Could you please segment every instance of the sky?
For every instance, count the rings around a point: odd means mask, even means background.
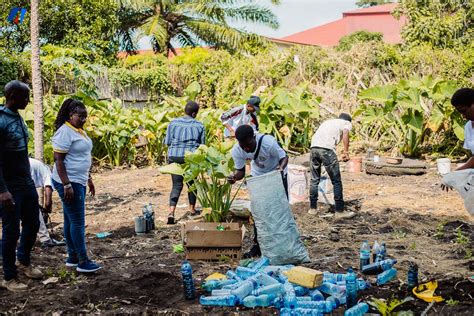
[[[304,30],[342,18],[342,12],[352,10],[357,8],[355,4],[356,0],[282,0],[280,6],[272,6],[269,0],[256,0],[259,4],[272,7],[273,11],[277,16],[280,23],[280,28],[276,30],[258,25],[236,25],[242,27],[249,31],[255,32],[261,35],[276,38],[281,38]],[[143,38],[139,43],[140,49],[146,49],[151,48],[148,38]]]

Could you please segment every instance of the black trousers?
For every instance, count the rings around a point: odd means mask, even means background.
[[[179,175],[171,175],[172,179],[172,189],[170,195],[170,199],[169,206],[176,206],[178,202],[181,193],[184,185],[183,184],[184,178]],[[184,164],[184,157],[168,157],[168,163],[173,163]],[[188,190],[188,199],[190,205],[196,205],[196,195],[192,192]],[[187,183],[188,189],[193,183]]]
[[[288,174],[284,175],[282,172],[282,176],[283,184],[287,198],[289,199],[288,186]],[[254,241],[255,245],[258,245],[257,233],[257,229],[255,223],[254,226]]]

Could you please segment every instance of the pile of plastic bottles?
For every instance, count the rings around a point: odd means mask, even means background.
[[[370,257],[371,249],[368,241],[364,241],[360,248],[360,269],[363,274],[368,275],[377,275],[377,285],[381,285],[385,284],[397,276],[397,270],[393,267],[398,261],[394,259],[386,259],[386,248],[385,243],[380,244],[376,241],[374,242],[372,255],[373,263],[370,263]]]
[[[201,286],[211,295],[207,296],[201,296],[200,301],[201,305],[216,306],[233,306],[242,305],[249,308],[258,307],[267,307],[272,306],[280,309],[280,315],[322,315],[330,312],[344,304],[349,308],[344,313],[348,316],[354,316],[363,315],[368,312],[369,306],[365,303],[357,303],[357,291],[366,289],[369,285],[364,279],[357,279],[356,275],[350,268],[346,274],[336,274],[324,271],[322,285],[315,289],[309,289],[290,283],[283,272],[292,268],[292,265],[280,266],[273,266],[269,264],[269,259],[263,257],[246,267],[238,266],[235,271],[230,270],[226,273],[227,279],[223,280],[208,280]]]

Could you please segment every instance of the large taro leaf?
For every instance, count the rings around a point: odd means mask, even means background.
[[[173,163],[159,168],[158,171],[164,174],[168,174],[181,175],[181,177],[184,173],[184,171],[180,164],[175,163]]]
[[[384,103],[392,99],[393,95],[397,88],[393,85],[388,85],[384,86],[380,86],[369,88],[364,90],[359,93],[359,98],[367,100],[370,100],[382,103]]]

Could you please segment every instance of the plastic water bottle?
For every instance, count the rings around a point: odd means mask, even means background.
[[[229,289],[215,289],[211,291],[211,295],[214,296],[227,296],[232,295],[231,290]]]
[[[327,272],[323,272],[323,282],[334,283],[332,284],[337,284],[337,282],[345,281],[346,277],[346,274],[339,274],[333,273],[326,271]]]
[[[244,281],[239,281],[241,282],[237,282],[232,284],[223,285],[222,288],[223,289],[227,289],[232,290],[236,289],[241,285],[242,285],[243,282],[246,282]]]
[[[250,268],[244,267],[238,266],[240,267],[237,267],[235,272],[237,276],[241,277],[240,278],[245,280],[246,279],[256,274],[256,271]]]
[[[265,257],[261,257],[260,259],[256,261],[255,265],[253,265],[251,269],[257,272],[259,271],[270,264],[270,260],[269,259]]]
[[[231,295],[227,296],[211,296],[205,297],[207,296],[201,296],[200,299],[200,303],[201,305],[220,306],[234,306],[236,305],[238,300],[235,296]]]
[[[346,304],[346,296],[342,295],[339,296],[335,295],[331,295],[333,296],[329,296],[326,300],[326,302],[330,302],[332,304],[333,308],[333,310],[342,305]]]
[[[366,239],[362,244],[360,248],[360,270],[362,270],[362,267],[366,265],[370,264],[370,253],[371,251],[369,243]]]
[[[301,287],[303,286],[294,285],[294,288],[296,296],[303,296],[309,293],[309,289],[307,288]]]
[[[357,277],[355,273],[353,272],[352,268],[349,268],[348,271],[346,279],[346,304],[348,309],[357,304]]]
[[[387,252],[386,248],[386,244],[384,243],[383,243],[381,245],[379,254],[376,261],[381,261],[386,259]]]
[[[195,298],[195,288],[192,273],[192,268],[188,261],[184,261],[181,268],[181,272],[183,281],[184,292],[186,300],[191,300]]]
[[[311,297],[313,301],[322,301],[324,300],[324,296],[323,295],[319,290],[315,289],[310,292],[310,297]]]
[[[324,301],[298,301],[296,305],[299,308],[316,309],[321,311],[324,313],[331,313],[333,309],[333,304],[332,302]]]
[[[281,273],[279,273],[275,275],[274,278],[276,278],[279,282],[283,284],[287,282],[288,282],[288,278],[285,274]]]
[[[367,303],[360,303],[345,311],[344,316],[361,316],[368,312],[369,311],[369,307]]]
[[[301,296],[296,298],[298,302],[301,301],[312,301],[312,300],[311,296]]]
[[[282,308],[280,311],[280,316],[299,316],[303,315],[318,316],[322,316],[323,314],[324,313],[318,310],[312,309],[297,308],[295,309],[286,308]]]
[[[380,285],[378,286],[385,284],[397,276],[397,270],[394,268],[392,268],[388,270],[381,273],[382,274],[377,275],[377,285]]]
[[[358,278],[357,281],[357,286],[358,290],[364,290],[370,287],[370,283],[365,280],[361,278]]]
[[[346,289],[345,287],[336,285],[331,283],[327,283],[325,282],[317,289],[321,292],[330,295],[345,295]]]
[[[388,259],[380,261],[367,265],[366,265],[362,268],[362,272],[368,275],[373,274],[377,274],[387,270],[393,267],[397,262],[397,260],[393,259]]]
[[[376,262],[377,255],[379,254],[381,247],[380,249],[380,245],[377,240],[376,240],[373,245],[372,250],[372,262]]]
[[[209,292],[210,292],[215,289],[219,289],[229,285],[236,284],[237,282],[236,280],[232,279],[229,279],[225,280],[210,280],[205,282],[202,286],[202,288]]]
[[[269,295],[269,294],[277,296],[277,295],[282,294],[285,292],[284,286],[282,284],[278,283],[278,284],[269,285],[252,291],[252,295],[256,296],[263,295]]]
[[[232,279],[238,281],[238,282],[242,281],[242,277],[241,279],[234,271],[230,270],[228,271],[227,271],[226,275],[228,279]]]
[[[245,297],[246,297],[252,293],[256,284],[253,280],[247,280],[243,282],[242,283],[238,288],[231,291],[231,294],[237,297],[240,303]]]
[[[266,274],[260,272],[248,278],[253,280],[258,283],[256,284],[259,286],[266,286],[270,285],[279,284],[278,280],[277,280]]]
[[[410,262],[407,278],[407,284],[409,288],[412,288],[418,285],[418,267],[414,262]]]
[[[243,299],[243,305],[246,307],[252,308],[257,307],[266,307],[271,306],[273,302],[275,298],[276,297],[272,295],[268,295],[254,296],[250,295]]]
[[[285,307],[290,308],[295,308],[297,303],[296,296],[293,285],[289,282],[285,282],[284,285],[285,292],[284,303]]]

